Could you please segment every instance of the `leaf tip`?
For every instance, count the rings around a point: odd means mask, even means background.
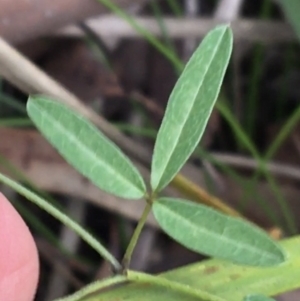
[[[26,109],[28,114],[30,115],[31,110],[35,107],[42,103],[42,102],[51,101],[51,100],[43,95],[37,94],[32,94],[34,95],[29,95],[26,105]]]
[[[278,265],[282,264],[286,262],[288,258],[288,256],[286,252],[281,246],[276,243],[277,251],[276,257],[277,257],[275,261],[274,259],[274,265]]]

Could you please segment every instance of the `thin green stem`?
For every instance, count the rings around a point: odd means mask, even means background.
[[[174,291],[177,293],[181,293],[185,295],[190,295],[188,296],[199,298],[199,300],[214,301],[226,301],[226,300],[222,298],[199,289],[195,289],[192,287],[188,285],[173,281],[167,279],[160,276],[154,276],[147,274],[139,272],[129,270],[127,274],[127,279],[134,282],[148,283],[163,287],[170,290]]]
[[[278,96],[276,100],[277,105],[276,106],[276,120],[282,120],[284,117],[286,112],[285,107],[285,106],[288,101],[287,99],[289,90],[289,74],[290,74],[293,67],[293,64],[296,64],[296,60],[294,58],[294,45],[289,45],[287,49],[285,50],[284,61],[284,69],[283,71],[284,79],[279,92]]]
[[[177,56],[176,51],[176,49],[168,33],[168,30],[165,23],[161,10],[157,2],[155,1],[151,2],[150,1],[151,8],[152,6],[153,13],[156,19],[161,31],[163,39],[165,40],[166,45],[170,50],[174,54],[172,55]]]
[[[183,16],[183,12],[182,9],[179,4],[177,0],[167,0],[167,3],[170,8],[176,17],[181,17]]]
[[[96,251],[105,259],[111,263],[115,270],[120,270],[121,266],[117,259],[89,233],[77,223],[49,203],[21,185],[0,173],[0,181],[10,187],[41,208],[50,214],[58,220],[73,230]]]
[[[274,156],[276,152],[282,144],[283,142],[288,136],[293,129],[294,129],[300,118],[300,106],[298,106],[285,123],[283,127],[280,130],[276,137],[267,150],[264,156],[264,160],[271,160],[273,156]]]
[[[167,47],[162,43],[146,29],[142,27],[128,14],[110,0],[96,0],[100,3],[108,8],[117,15],[121,17],[122,19],[126,21],[151,44],[171,61],[177,70],[182,70],[183,68],[183,64],[179,58]]]
[[[124,256],[122,262],[122,272],[126,274],[128,267],[129,267],[132,255],[133,252],[138,240],[142,230],[145,224],[152,207],[152,199],[149,199],[145,207],[141,217],[139,221],[127,248]]]
[[[228,123],[238,139],[247,149],[255,159],[259,162],[260,162],[260,155],[255,146],[255,145],[251,139],[244,130],[238,121],[234,116],[225,101],[225,97],[221,93],[218,99],[222,100],[218,102],[217,101],[216,106],[218,110],[222,116],[227,122]]]
[[[295,124],[296,117],[295,113],[288,121],[288,125],[285,125],[284,127],[277,136],[276,141],[271,145],[276,145],[272,148],[271,146],[264,157],[262,157],[249,137],[242,128],[237,121],[233,118],[231,113],[227,106],[221,102],[217,103],[218,108],[222,115],[230,125],[236,135],[242,142],[247,148],[253,157],[257,160],[258,164],[258,168],[254,175],[252,179],[253,185],[258,181],[260,175],[264,175],[269,183],[271,188],[274,192],[275,198],[282,211],[284,214],[285,222],[288,226],[291,233],[294,233],[296,228],[296,223],[294,219],[291,211],[286,204],[282,195],[279,189],[275,184],[270,173],[265,166],[268,161],[281,140],[279,140],[285,136],[287,131]],[[261,208],[269,215],[273,222],[277,222],[274,210],[270,215],[264,203],[265,202],[261,202]],[[299,107],[299,113],[300,111],[300,105]]]
[[[259,88],[259,84],[261,80],[263,74],[263,70],[262,65],[261,67],[264,51],[264,47],[260,44],[255,46],[255,51],[254,56],[252,64],[252,69],[251,73],[252,73],[250,90],[248,94],[248,103],[245,117],[246,121],[246,128],[248,131],[249,137],[253,135],[256,123],[255,121],[257,117],[257,110],[259,94],[260,89]]]
[[[18,101],[18,100],[14,98],[9,95],[2,93],[0,93],[0,103],[4,103],[17,111],[21,113],[25,113],[26,115],[26,106]]]
[[[242,176],[236,171],[231,167],[215,158],[208,152],[206,152],[203,148],[199,147],[196,150],[196,154],[200,159],[204,159],[209,161],[212,164],[217,167],[231,178],[241,187],[242,187],[243,194],[241,198],[237,208],[238,211],[243,214],[245,210],[245,206],[247,205],[247,201],[253,198],[253,194],[255,193],[255,198],[261,198],[258,191],[249,186],[249,182],[246,178]],[[261,201],[261,204],[263,204],[263,201]]]
[[[289,234],[293,235],[297,234],[297,224],[294,217],[293,216],[291,209],[288,204],[285,200],[284,196],[279,186],[274,178],[270,173],[270,172],[265,169],[264,172],[266,179],[269,183],[271,188],[276,196],[279,207],[283,217],[285,220],[284,224],[282,224],[282,227],[286,226],[286,228],[289,232]]]
[[[99,281],[99,280],[92,283],[91,283],[75,293],[66,297],[65,297],[53,300],[55,301],[74,301],[81,300],[85,297],[100,290],[111,286],[117,284],[122,283],[127,281],[127,277],[120,275],[109,278]]]
[[[33,124],[33,122],[28,118],[1,118],[0,123],[0,127],[21,127],[32,126]]]
[[[262,63],[264,52],[264,48],[262,44],[257,44],[255,49],[252,66],[251,74],[252,74],[250,86],[249,96],[245,119],[246,119],[246,128],[248,129],[248,133],[250,137],[253,135],[255,127],[255,121],[257,117],[257,108],[259,96],[259,84],[262,78],[263,73],[263,69],[261,65]],[[268,19],[271,13],[272,5],[271,0],[264,0],[261,7],[260,16],[263,19]]]

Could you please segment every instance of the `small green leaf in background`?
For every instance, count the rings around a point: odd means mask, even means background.
[[[218,95],[230,57],[232,49],[232,32],[228,26],[219,26],[208,34],[203,40],[199,47],[192,56],[175,86],[171,94],[162,123],[157,136],[152,163],[151,180],[151,185],[153,190],[158,191],[164,188],[172,179],[180,169],[197,146],[204,131]]]
[[[292,26],[298,38],[299,40],[300,38],[300,20],[299,16],[300,8],[300,1],[298,0],[280,0],[279,2],[282,7],[285,14],[288,20]]]
[[[124,198],[133,199],[139,199],[145,194],[146,188],[143,180],[140,174],[127,157],[122,153],[120,149],[107,138],[95,127],[89,122],[66,106],[43,96],[31,96],[28,101],[27,106],[28,115],[40,131],[47,139],[71,165],[100,188],[105,191]]]
[[[189,249],[210,256],[231,261],[235,263],[256,266],[270,266],[277,265],[285,261],[285,257],[281,247],[267,235],[264,231],[253,225],[245,221],[225,215],[211,208],[184,200],[169,198],[159,198],[153,205],[154,216],[163,230],[174,239]]]
[[[275,299],[261,295],[256,295],[252,294],[254,295],[249,295],[245,297],[243,301],[276,301]]]

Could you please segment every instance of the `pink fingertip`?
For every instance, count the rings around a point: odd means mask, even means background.
[[[32,301],[35,295],[38,279],[39,266],[37,249],[32,236],[30,233],[28,228],[22,218],[6,198],[0,193],[0,300],[11,301]]]

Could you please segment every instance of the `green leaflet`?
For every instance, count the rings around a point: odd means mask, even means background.
[[[272,240],[268,235],[257,227],[240,219],[230,217],[205,206],[197,204],[184,200],[169,198],[160,198],[154,203],[153,207],[154,215],[159,224],[166,233],[186,247],[194,251],[210,256],[231,261],[235,263],[254,266],[272,266],[277,265],[285,261],[284,253],[277,243]]]
[[[245,297],[243,301],[276,301],[275,299],[261,295],[258,295],[254,294],[256,295],[252,294],[254,295],[249,295]]]
[[[201,138],[218,95],[230,57],[232,49],[232,32],[228,26],[219,26],[208,34],[204,39],[187,64],[182,74],[176,84],[170,96],[165,115],[158,133],[155,145],[152,163],[151,180],[151,185],[153,190],[158,191],[164,188],[172,179],[180,169],[194,150]]]
[[[28,114],[37,127],[47,139],[71,165],[100,188],[105,191],[124,198],[133,199],[137,199],[142,198],[146,191],[146,188],[143,179],[138,171],[116,145],[109,140],[94,126],[81,116],[77,114],[65,105],[42,96],[31,96],[28,101],[27,108]]]

